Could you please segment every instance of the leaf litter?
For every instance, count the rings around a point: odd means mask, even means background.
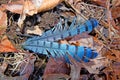
[[[119,13],[120,9],[120,1],[118,0],[62,0],[1,0],[0,3],[0,70],[0,80],[57,80],[120,80],[120,42],[119,44],[120,36],[120,17]],[[59,40],[59,36],[55,33],[60,30],[66,31],[70,29],[73,30],[79,25],[84,25],[85,21],[91,18],[95,18],[99,22],[99,26],[91,31],[93,32],[86,32],[87,28],[80,28],[80,30],[86,30],[81,34],[77,34],[73,36],[72,33],[69,32],[69,36],[65,37],[63,36],[68,34],[66,32]],[[42,47],[36,52],[33,48],[43,44],[35,44],[38,40],[39,42],[43,41],[38,39],[44,35],[48,36],[52,34],[56,34],[58,36],[50,36],[54,38],[52,39],[58,38],[58,40],[53,40],[49,43],[54,44],[49,50],[48,48],[41,53],[39,51]],[[86,51],[82,51],[78,54],[84,53],[83,57],[72,52],[69,48],[73,50],[78,48],[73,48],[73,46],[77,47],[84,46]],[[30,49],[25,51],[23,43],[33,38],[35,39],[30,44],[35,45]],[[61,45],[65,47],[65,44],[69,45],[68,51],[63,53],[58,47],[58,50],[52,48],[56,46],[56,44]],[[96,52],[97,52],[98,56],[90,59],[90,54]],[[47,41],[50,41],[46,39],[45,46],[50,46]],[[72,25],[73,21],[76,16],[76,20],[74,25]],[[88,31],[89,31],[90,24],[88,27]],[[48,32],[51,31],[51,33]],[[68,61],[70,62],[65,62]]]

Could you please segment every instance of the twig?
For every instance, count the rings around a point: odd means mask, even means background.
[[[108,0],[106,1],[107,7],[107,11],[108,17],[107,15],[109,27],[108,31],[109,29],[109,38],[113,37],[111,35],[111,21],[110,17],[111,19],[110,12],[110,0]]]
[[[105,43],[109,43],[108,42],[104,36],[103,37],[102,33],[95,28],[95,30],[101,37],[105,42]]]

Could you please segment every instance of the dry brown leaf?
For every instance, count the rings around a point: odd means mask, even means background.
[[[0,41],[0,52],[16,52],[17,50],[16,49],[8,39],[7,36],[4,36]]]
[[[24,0],[18,0],[20,1],[16,1],[6,4],[2,4],[1,7],[5,9],[3,10],[8,10],[14,13],[21,14],[22,14],[23,6]]]
[[[63,1],[64,0],[29,0],[23,1],[25,0],[18,0],[20,1],[16,1],[8,4],[4,4],[2,5],[5,9],[15,13],[22,14],[23,11],[25,14],[32,15],[37,13],[40,12],[52,9],[53,8],[57,5]]]
[[[52,58],[50,58],[47,64],[45,69],[43,77],[44,76],[45,78],[45,75],[47,79],[47,75],[48,77],[50,73],[50,75],[53,74],[64,74],[68,75],[69,73],[69,69],[67,65],[64,61],[60,60],[56,59],[58,60],[56,60]]]
[[[0,9],[0,35],[5,33],[7,26],[7,15],[4,11],[3,13]]]
[[[42,4],[41,5],[38,9],[38,12],[40,12],[52,9],[53,8],[63,1],[64,0],[43,0]]]
[[[82,34],[74,36],[69,42],[69,43],[74,44],[78,46],[84,46],[89,47],[93,47],[93,40],[92,36],[91,36],[86,33],[82,33]]]
[[[107,0],[91,0],[91,1],[96,3],[97,4],[103,6],[104,7],[108,6],[106,4]]]
[[[64,80],[69,80],[70,76],[65,74],[49,74],[45,76],[43,76],[43,79],[46,80],[59,80],[64,79],[62,80],[66,79]]]
[[[113,7],[112,9],[111,7],[112,16],[115,20],[117,18],[120,17],[120,7]]]
[[[82,34],[74,36],[69,42],[70,44],[78,46],[84,46],[89,47],[95,50],[100,53],[101,53],[102,48],[104,47],[102,42],[95,37],[91,36],[86,33],[82,33]]]

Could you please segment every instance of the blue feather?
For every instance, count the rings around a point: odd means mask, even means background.
[[[67,22],[66,20],[65,25],[63,28],[61,20],[55,27],[50,30],[49,30],[42,34],[44,35],[40,36],[37,36],[36,38],[36,36],[32,38],[29,39],[29,41],[41,40],[48,41],[55,41],[66,38],[66,37],[71,36],[72,36],[83,33],[84,32],[91,32],[94,28],[98,26],[98,21],[96,19],[92,19],[88,20],[82,25],[75,25],[76,19],[76,17],[72,22],[69,28],[66,27],[67,23]]]
[[[27,41],[23,44],[23,48],[29,50],[33,51],[35,53],[44,54],[48,56],[48,57],[51,56],[55,58],[62,57],[64,57],[66,61],[67,62],[69,63],[70,62],[66,53],[69,53],[75,60],[79,61],[79,59],[85,61],[86,62],[90,61],[89,60],[89,59],[93,59],[94,58],[98,55],[97,52],[94,51],[89,48],[88,48],[81,46],[77,46],[65,44],[60,44],[56,42],[43,41],[39,40],[37,41]],[[80,58],[78,59],[77,57],[76,59],[76,56]]]
[[[50,42],[53,41],[54,41],[65,38],[69,36],[73,36],[79,34],[80,34],[87,31],[87,32],[91,32],[97,25],[98,27],[98,21],[96,19],[92,19],[88,20],[82,25],[75,25],[76,19],[74,19],[71,24],[69,28],[67,28],[67,21],[65,21],[65,27],[63,27],[61,21],[56,25],[53,29],[49,30],[42,35],[43,36],[30,38],[25,42],[24,43],[23,45],[22,43],[22,47],[25,49],[30,50],[36,53],[43,54],[47,55],[49,57],[51,56],[55,58],[62,57],[64,57],[66,61],[66,62],[70,62],[67,54],[66,53],[70,54],[76,61],[84,60],[82,61],[88,62],[90,58],[91,59],[95,58],[98,54],[98,53],[89,48],[87,48],[83,46],[77,46],[65,44],[61,44],[54,42]]]

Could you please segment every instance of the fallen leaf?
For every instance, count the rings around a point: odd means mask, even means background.
[[[0,52],[16,52],[17,50],[16,49],[8,39],[7,36],[3,36],[3,37],[0,41]]]
[[[101,6],[106,7],[107,5],[106,4],[107,0],[90,0],[93,2]]]
[[[89,47],[93,47],[93,42],[94,44],[93,40],[92,36],[91,36],[86,33],[82,33],[82,34],[74,36],[69,42],[69,43],[74,44],[78,46],[84,46]]]
[[[18,0],[20,1],[16,1],[6,4],[2,4],[0,7],[1,7],[5,10],[11,11],[11,12],[19,14],[22,14],[23,6],[24,0]]]
[[[69,80],[70,76],[65,74],[49,74],[45,76],[43,76],[43,79],[46,80],[59,80],[64,79],[62,80],[66,79],[64,80]]]
[[[7,26],[7,15],[4,11],[3,13],[0,9],[0,35],[5,33]]]
[[[120,17],[120,7],[113,7],[112,9],[111,7],[112,16],[115,20],[117,18]]]
[[[52,9],[63,1],[64,0],[43,0],[43,1],[38,9],[38,12],[46,11]],[[36,0],[34,0],[34,1],[35,1]],[[40,1],[41,0],[39,0],[39,1]]]
[[[63,1],[64,0],[29,0],[23,1],[25,0],[18,0],[20,1],[16,1],[6,4],[1,5],[7,10],[8,10],[14,13],[22,14],[22,12],[29,15],[32,15],[37,13],[40,12],[52,9],[53,8],[57,5]]]
[[[50,58],[47,64],[45,69],[43,77],[44,76],[48,76],[50,73],[50,75],[53,74],[64,74],[68,75],[69,73],[69,69],[67,65],[64,61],[56,59],[58,60],[53,59],[55,58]]]

